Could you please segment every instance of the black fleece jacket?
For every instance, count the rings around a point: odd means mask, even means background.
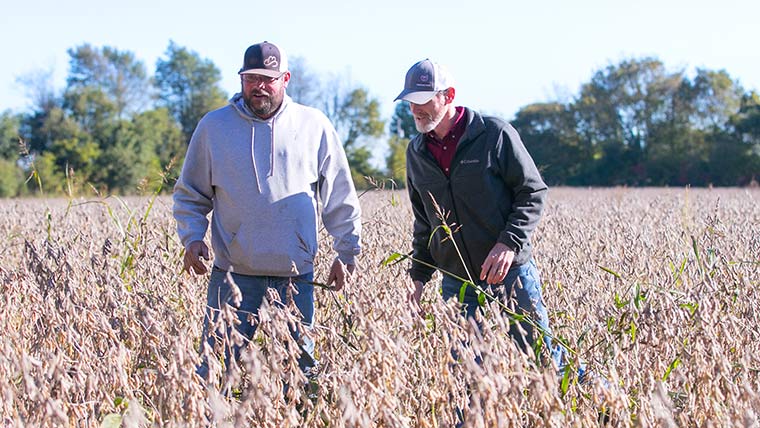
[[[407,146],[407,184],[414,215],[413,258],[410,274],[412,279],[427,282],[435,269],[427,266],[422,261],[467,280],[467,270],[477,281],[482,264],[495,243],[499,241],[515,251],[515,257],[512,266],[518,266],[531,260],[530,237],[540,219],[547,188],[516,130],[505,121],[466,109],[467,128],[458,144],[450,170],[450,178],[446,176],[427,149],[424,134],[417,135]],[[458,251],[444,228],[440,227],[442,215],[449,227]]]

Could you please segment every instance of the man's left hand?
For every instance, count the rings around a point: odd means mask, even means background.
[[[481,267],[480,280],[485,280],[489,284],[497,284],[503,281],[513,261],[515,254],[511,249],[504,244],[497,242],[493,247],[483,263]]]
[[[351,264],[344,264],[340,259],[336,257],[330,269],[327,285],[334,284],[332,291],[340,291],[350,280],[355,270],[355,265]]]

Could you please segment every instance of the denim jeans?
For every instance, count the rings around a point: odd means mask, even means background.
[[[479,287],[508,307],[515,313],[528,315],[534,324],[538,325],[546,333],[551,334],[547,311],[544,304],[541,291],[541,284],[537,268],[532,258],[530,261],[519,266],[512,267],[501,284],[489,285],[482,281],[476,282]],[[535,342],[534,338],[541,332],[534,332],[534,326],[525,321],[517,323],[511,324],[509,334],[524,352],[530,353]],[[468,286],[465,291],[463,302],[463,312],[469,318],[475,317],[476,311],[479,307],[478,294],[474,287]],[[444,274],[442,284],[442,294],[445,301],[451,298],[459,299],[462,281]],[[552,359],[560,367],[563,350],[559,347],[553,350],[551,336],[542,333],[543,346],[551,352]],[[524,330],[525,336],[521,334],[520,329]]]
[[[313,326],[314,303],[313,272],[294,277],[251,276],[231,273],[232,278],[240,290],[242,297],[240,304],[237,308],[237,316],[240,322],[235,328],[247,339],[252,338],[256,330],[255,319],[269,288],[274,290],[279,294],[280,302],[287,303],[287,291],[291,281],[295,289],[292,294],[292,298],[302,317],[302,322],[305,328],[309,329]],[[207,295],[207,308],[204,323],[201,351],[205,341],[213,350],[216,340],[217,334],[209,334],[209,327],[212,321],[216,320],[222,303],[226,303],[233,306],[231,287],[227,280],[227,272],[214,267],[210,277]],[[302,371],[307,372],[315,366],[314,351],[314,343],[309,337],[300,335],[296,329],[290,328],[290,332],[301,348],[301,356],[298,362]],[[229,364],[230,358],[239,359],[241,347],[232,345],[232,357],[230,353],[230,346],[225,346],[225,364]],[[208,361],[203,357],[201,363],[197,368],[197,374],[206,381],[208,377]],[[254,321],[248,319],[252,313]]]

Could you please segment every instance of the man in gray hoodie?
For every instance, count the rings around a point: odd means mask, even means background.
[[[204,276],[209,270],[203,260],[209,260],[209,251],[204,241],[209,222],[206,215],[211,212],[211,240],[214,256],[207,296],[207,307],[201,351],[204,355],[197,373],[206,380],[208,376],[208,352],[222,346],[225,350],[225,365],[239,357],[240,347],[219,340],[221,335],[229,332],[210,331],[223,303],[236,306],[240,323],[236,328],[246,338],[251,338],[255,330],[255,322],[249,322],[249,314],[256,315],[269,288],[279,293],[281,302],[287,302],[290,295],[301,314],[305,327],[312,327],[314,309],[313,286],[313,261],[318,249],[318,217],[334,240],[333,249],[338,253],[330,269],[327,284],[333,284],[336,291],[341,289],[355,270],[355,258],[360,252],[360,209],[344,150],[334,127],[322,112],[293,102],[285,92],[291,77],[285,53],[275,45],[266,41],[250,46],[245,52],[243,65],[240,70],[241,92],[234,95],[227,106],[210,112],[201,119],[191,139],[181,174],[174,189],[174,214],[180,239],[185,247],[184,270]],[[299,364],[305,372],[313,367],[313,340],[292,330],[303,351]],[[231,278],[241,294],[237,299],[227,279]]]

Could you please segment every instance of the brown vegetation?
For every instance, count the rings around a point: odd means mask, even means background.
[[[551,368],[539,368],[506,337],[505,319],[491,315],[484,320],[485,332],[480,336],[457,314],[455,302],[443,303],[436,292],[437,275],[422,297],[426,318],[414,314],[404,303],[406,292],[405,262],[385,267],[381,262],[395,251],[404,253],[410,248],[411,212],[403,193],[373,192],[362,197],[365,231],[361,273],[343,294],[317,290],[317,325],[313,332],[323,370],[308,396],[303,388],[282,389],[305,381],[295,362],[287,327],[294,315],[273,306],[262,312],[260,328],[227,389],[205,389],[194,377],[207,279],[180,274],[181,249],[174,230],[170,198],[147,199],[63,200],[1,200],[0,231],[5,241],[0,271],[0,426],[206,426],[208,418],[217,426],[308,427],[452,427],[457,406],[466,408],[466,426],[596,426],[602,413],[616,426],[749,426],[760,422],[760,332],[760,192],[755,189],[552,189],[544,219],[533,240],[553,329],[608,384],[578,384],[573,376],[559,378]],[[317,262],[316,281],[325,281],[330,254],[326,237]],[[459,352],[459,361],[451,359],[452,348]]]

